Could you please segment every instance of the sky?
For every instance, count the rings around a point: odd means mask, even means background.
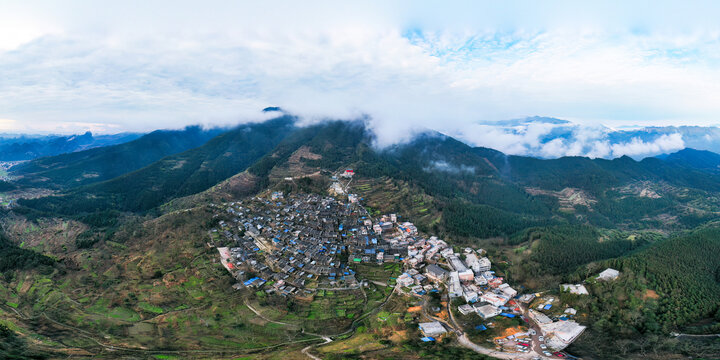
[[[574,154],[604,157],[654,149],[669,150],[684,147],[683,134],[667,134],[650,140],[632,139],[619,143],[607,142],[610,131],[629,127],[683,125],[716,126],[720,118],[720,2],[609,1],[596,2],[558,1],[462,1],[440,2],[418,1],[293,1],[118,1],[0,1],[0,132],[57,133],[143,131],[197,124],[222,126],[266,119],[265,106],[279,106],[307,122],[368,117],[381,146],[407,140],[424,128],[457,136],[469,143],[519,154],[532,152],[549,157]],[[510,128],[491,125],[493,121],[523,118],[536,115],[572,120],[574,139],[540,140],[553,131],[553,124],[529,124]]]

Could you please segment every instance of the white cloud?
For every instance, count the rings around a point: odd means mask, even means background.
[[[682,136],[678,133],[675,134],[663,135],[651,142],[646,142],[637,138],[633,138],[630,142],[615,144],[611,145],[613,157],[622,156],[622,155],[635,156],[673,152],[684,148],[685,146]]]
[[[665,124],[717,124],[720,107],[720,28],[714,21],[717,4],[667,4],[657,6],[673,13],[620,3],[581,5],[570,1],[538,6],[530,2],[476,4],[468,1],[439,5],[413,2],[366,2],[340,6],[319,2],[208,3],[204,8],[189,2],[132,2],[114,3],[81,1],[80,2],[0,4],[0,24],[27,24],[0,28],[0,118],[16,119],[16,130],[57,132],[145,130],[199,123],[221,125],[263,119],[262,107],[277,105],[308,120],[370,116],[380,146],[410,139],[419,129],[432,128],[475,144],[515,154],[615,156],[623,152],[633,153],[652,146],[662,150],[678,145],[677,138],[622,144],[608,140],[605,126]],[[549,124],[531,124],[510,129],[478,124],[478,120],[496,120],[521,117],[541,113],[576,121],[571,137],[545,141],[557,127]],[[597,20],[599,14],[612,14],[612,20]],[[22,30],[18,36],[8,34],[15,28]]]
[[[431,161],[428,167],[424,169],[427,172],[438,171],[452,173],[473,173],[477,170],[475,167],[462,164],[458,166],[447,162],[443,160],[436,161]]]

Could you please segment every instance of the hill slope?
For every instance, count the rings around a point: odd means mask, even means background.
[[[427,132],[406,143],[379,150],[373,146],[374,137],[363,122],[333,121],[295,129],[291,117],[284,117],[260,124],[245,125],[217,137],[200,147],[159,160],[141,169],[104,182],[79,187],[60,196],[20,201],[23,205],[51,213],[75,214],[109,210],[146,211],[177,198],[199,193],[247,169],[253,177],[251,189],[243,189],[244,194],[282,183],[286,177],[298,178],[306,191],[324,191],[329,184],[312,179],[328,179],[319,175],[321,171],[333,172],[346,167],[356,168],[360,180],[385,179],[412,188],[433,199],[438,215],[446,209],[452,217],[428,219],[427,225],[439,225],[456,235],[478,237],[509,236],[523,228],[554,223],[587,224],[606,227],[640,228],[653,227],[671,230],[695,226],[716,217],[715,209],[720,207],[709,194],[720,190],[720,177],[710,172],[680,164],[676,161],[650,158],[639,161],[626,157],[611,160],[570,157],[548,160],[506,155],[491,149],[473,148],[452,138],[433,132]],[[38,181],[38,172],[25,181]],[[62,171],[59,166],[51,171]],[[402,208],[413,208],[409,203]]]
[[[720,155],[709,151],[687,148],[671,154],[670,154],[664,158],[665,161],[686,167],[716,173],[720,172]]]
[[[174,155],[166,157],[143,168],[104,182],[79,187],[61,195],[35,200],[25,200],[20,203],[49,213],[72,214],[111,210],[136,211],[146,211],[174,198],[198,193],[242,171],[268,152],[292,131],[294,119],[290,117],[283,117],[260,124],[243,125],[215,137],[202,146]]]
[[[204,130],[197,126],[175,131],[171,130],[158,130],[126,143],[55,156],[42,158],[18,165],[11,169],[11,175],[20,177],[19,182],[26,185],[58,188],[75,187],[110,179],[138,169],[167,156],[200,146],[225,130],[219,129]]]
[[[37,158],[84,150],[97,147],[114,145],[131,141],[141,136],[141,134],[125,133],[110,135],[104,135],[96,136],[89,132],[82,135],[60,136],[24,137],[26,136],[16,137],[0,138],[0,161],[12,161],[29,160]]]
[[[42,311],[51,318],[78,319],[73,325],[117,343],[139,343],[149,349],[200,349],[245,338],[272,346],[286,337],[272,335],[278,330],[257,319],[231,287],[234,281],[217,262],[217,253],[206,245],[218,211],[225,213],[225,207],[197,206],[214,200],[227,201],[271,190],[326,193],[334,174],[347,168],[356,169],[350,190],[359,193],[372,215],[396,211],[429,235],[437,235],[457,246],[490,244],[488,254],[509,283],[521,284],[528,291],[554,291],[560,280],[580,283],[607,266],[619,269],[623,275],[614,283],[586,283],[594,298],[573,299],[561,293],[556,296],[579,310],[577,320],[592,327],[575,346],[578,353],[601,358],[619,357],[618,338],[637,344],[636,357],[644,357],[642,347],[667,332],[717,314],[720,268],[716,256],[720,234],[711,224],[718,216],[716,175],[700,170],[704,162],[683,165],[662,159],[638,161],[628,158],[597,160],[577,157],[547,160],[507,156],[491,149],[475,148],[440,134],[426,133],[409,142],[384,149],[374,148],[373,135],[362,122],[329,122],[301,128],[295,127],[293,117],[284,117],[260,124],[244,125],[216,137],[199,147],[160,159],[140,169],[103,182],[80,186],[53,196],[20,202],[55,221],[16,221],[12,239],[18,245],[31,236],[36,240],[24,246],[59,250],[58,271],[32,281],[28,271],[8,281],[1,290],[18,299],[21,311]],[[170,210],[157,217],[154,209],[181,197]],[[293,317],[295,302],[282,298],[279,305]],[[519,272],[543,280],[541,288],[515,274]],[[114,210],[128,211],[108,226]],[[683,222],[683,216],[705,216],[698,222]],[[658,342],[657,350],[679,353]],[[398,306],[398,313],[404,313],[408,306]],[[606,348],[596,346],[601,337]],[[42,232],[34,228],[45,223]]]

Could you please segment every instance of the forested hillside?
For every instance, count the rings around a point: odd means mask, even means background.
[[[679,186],[686,186],[706,190],[716,191],[720,190],[720,184],[717,177],[712,176],[701,170],[700,164],[707,164],[703,159],[696,159],[691,163],[684,163],[688,166],[679,166],[678,162],[653,158],[647,158],[640,161],[636,161],[629,157],[625,156],[611,160],[601,159],[592,159],[585,157],[563,157],[556,159],[542,159],[520,156],[506,156],[494,155],[489,158],[503,175],[508,179],[519,184],[554,190],[560,190],[566,187],[580,188],[597,195],[610,188],[632,181],[660,181]],[[482,152],[476,148],[476,152]]]
[[[244,125],[215,137],[202,146],[182,153],[166,157],[141,169],[104,182],[83,186],[60,195],[39,199],[20,201],[23,205],[43,213],[64,214],[71,215],[115,210],[140,212],[148,210],[174,198],[198,193],[244,170],[276,146],[294,127],[294,118],[284,117],[259,124]]]
[[[46,256],[41,255],[34,251],[21,248],[9,241],[5,236],[6,235],[0,233],[0,272],[7,272],[11,274],[13,270],[37,269],[43,270],[47,270],[46,268],[54,263],[54,260]]]
[[[620,270],[622,277],[614,282],[593,282],[590,287],[593,297],[568,299],[583,311],[587,311],[587,320],[591,325],[592,336],[586,337],[574,347],[577,352],[609,358],[621,358],[625,353],[659,351],[696,353],[700,351],[720,353],[720,344],[715,344],[713,349],[704,350],[684,348],[688,345],[661,336],[673,332],[687,332],[693,329],[691,325],[705,319],[703,326],[694,328],[699,332],[720,332],[720,259],[717,255],[720,251],[720,228],[712,227],[660,241],[656,244],[632,255],[604,262],[600,267],[607,266]],[[585,274],[579,273],[569,278],[574,281],[584,278]],[[619,344],[614,342],[618,339],[622,339]],[[624,353],[617,354],[618,348]]]
[[[75,326],[97,330],[111,324],[112,339],[147,339],[142,335],[135,336],[135,323],[168,314],[182,318],[184,310],[206,313],[199,323],[210,319],[234,334],[260,333],[268,329],[259,325],[229,326],[243,304],[233,303],[231,280],[212,260],[218,255],[206,247],[211,205],[271,191],[327,193],[333,176],[348,168],[356,170],[349,190],[358,192],[373,215],[396,211],[415,223],[422,233],[439,236],[455,246],[485,247],[499,274],[525,292],[547,292],[578,309],[578,322],[590,325],[589,333],[571,348],[572,353],[602,358],[643,357],[651,343],[659,353],[700,354],[706,345],[691,349],[667,340],[669,331],[711,332],[717,330],[720,297],[719,230],[713,226],[720,213],[720,199],[713,155],[688,151],[682,154],[638,161],[628,158],[601,160],[576,157],[546,160],[507,155],[491,149],[473,148],[452,138],[428,131],[409,142],[377,149],[373,135],[364,122],[331,121],[298,128],[293,117],[285,116],[263,123],[243,125],[204,141],[209,134],[195,127],[179,133],[156,132],[126,144],[32,161],[12,171],[24,177],[17,182],[2,182],[0,192],[15,193],[45,186],[56,193],[28,196],[9,209],[3,227],[14,230],[15,242],[0,239],[0,269],[8,278],[5,292],[30,304],[38,302],[55,317],[72,316]],[[561,282],[584,283],[593,295],[583,298],[556,291]],[[623,274],[616,282],[598,283],[593,278],[605,267],[617,268]],[[82,289],[83,296],[51,291],[55,283]],[[210,300],[234,306],[232,315],[205,304]],[[106,313],[99,323],[83,324],[85,313]],[[32,285],[20,286],[29,272],[47,278]],[[32,249],[55,249],[60,255],[57,261]],[[58,309],[49,304],[56,296],[73,298]],[[26,345],[9,336],[5,342],[16,351]],[[198,143],[202,145],[165,157],[164,153]],[[22,248],[22,237],[35,238],[32,247]],[[174,334],[175,325],[161,324],[156,326]],[[197,325],[203,334],[214,334],[212,328]],[[174,346],[189,335],[184,333],[173,339]],[[150,287],[163,295],[143,295]],[[119,287],[123,291],[95,295]],[[144,146],[152,150],[146,153],[136,151]],[[203,278],[212,286],[200,285]],[[243,191],[227,191],[234,186]]]
[[[713,173],[717,173],[720,172],[720,155],[709,151],[686,148],[677,152],[664,157],[665,161],[689,168],[697,169]]]
[[[447,215],[440,224],[447,234],[462,237],[509,237],[527,227],[555,224],[587,224],[604,227],[681,229],[695,226],[713,219],[712,210],[720,207],[708,194],[720,186],[716,175],[697,169],[704,159],[696,160],[691,168],[661,159],[647,159],[640,162],[626,157],[610,160],[575,157],[546,160],[506,155],[490,149],[473,148],[452,138],[431,132],[420,135],[410,142],[381,149],[374,147],[373,135],[362,122],[328,122],[296,129],[290,125],[290,116],[261,124],[246,125],[217,137],[200,147],[162,159],[136,171],[129,171],[174,148],[188,146],[189,142],[155,142],[156,137],[165,138],[168,134],[154,133],[128,144],[38,160],[17,168],[16,174],[25,174],[21,182],[25,184],[76,187],[57,196],[21,201],[23,206],[47,213],[81,214],[112,210],[129,211],[146,211],[173,199],[202,191],[246,169],[259,179],[258,188],[264,188],[299,170],[301,164],[314,172],[323,169],[333,171],[343,167],[355,167],[362,178],[386,177],[415,186],[438,200],[437,204]],[[186,129],[183,139],[201,142],[207,134],[197,129]],[[136,150],[145,142],[153,142],[157,151],[148,153]],[[99,182],[116,174],[122,174],[115,178]],[[292,155],[295,165],[287,165]]]
[[[205,130],[197,126],[193,126],[180,130],[158,130],[126,143],[55,156],[42,158],[18,165],[11,169],[11,175],[19,177],[18,182],[25,185],[58,188],[77,187],[110,179],[138,169],[150,164],[164,157],[191,149],[202,145],[210,139],[226,130],[216,128]]]

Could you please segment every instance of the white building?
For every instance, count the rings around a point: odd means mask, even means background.
[[[381,234],[382,232],[382,228],[380,224],[377,224],[373,225],[373,231],[377,234]]]
[[[474,274],[472,270],[468,269],[467,269],[463,271],[459,271],[458,273],[460,281],[467,282],[473,282],[474,280]]]
[[[463,292],[463,297],[466,302],[475,302],[478,300],[479,296],[477,292],[470,289],[464,289]]]
[[[568,346],[582,334],[587,327],[580,325],[574,321],[559,321],[546,324],[540,325],[541,329],[545,335],[547,346],[557,351],[561,350]]]
[[[463,304],[458,307],[458,311],[463,315],[467,315],[474,312],[475,311],[473,307],[472,306],[467,304]]]
[[[450,298],[458,297],[462,297],[463,293],[457,270],[449,273],[449,278],[448,290]]]
[[[486,278],[485,279],[489,281],[490,280],[496,277],[494,275],[493,273],[489,271],[486,271],[482,273],[482,276]]]
[[[411,275],[410,276],[408,273],[404,273],[398,277],[396,281],[399,286],[404,287],[408,287],[412,286],[415,282]]]
[[[577,314],[577,310],[573,308],[570,307],[566,309],[565,308],[564,313],[567,314],[571,315],[575,315]]]
[[[445,329],[441,323],[437,321],[431,322],[419,323],[419,328],[425,336],[435,336],[443,334],[447,331]]]
[[[491,305],[485,305],[478,307],[476,310],[479,316],[480,316],[484,319],[487,319],[498,315],[502,312],[498,307]]]
[[[488,292],[488,293],[483,294],[480,298],[480,300],[486,302],[490,304],[498,307],[503,306],[509,301],[509,297],[508,297],[501,295]]]
[[[446,257],[451,267],[456,271],[460,272],[464,272],[468,269],[462,261],[457,255],[453,254],[451,254]]]
[[[542,326],[543,325],[552,323],[552,320],[546,315],[533,309],[530,309],[528,313],[529,317]]]
[[[467,254],[467,255],[465,260],[468,267],[474,271],[472,272],[479,273],[480,271],[480,263],[479,259],[475,254],[471,253]]]
[[[609,281],[614,280],[619,276],[620,272],[611,268],[607,268],[607,269],[601,272],[597,277],[598,280],[605,281]]]
[[[589,295],[589,293],[587,289],[581,284],[561,284],[560,287],[562,291],[567,291],[573,294],[584,295]]]
[[[449,248],[445,247],[440,251],[440,255],[446,258],[449,256],[454,254],[454,253],[452,249],[453,248]]]
[[[478,260],[478,272],[480,272],[489,271],[491,268],[491,262],[487,257],[483,257]]]
[[[508,285],[509,284],[503,283],[505,284],[501,284],[498,288],[503,294],[511,298],[516,296],[517,295],[517,291]]]

